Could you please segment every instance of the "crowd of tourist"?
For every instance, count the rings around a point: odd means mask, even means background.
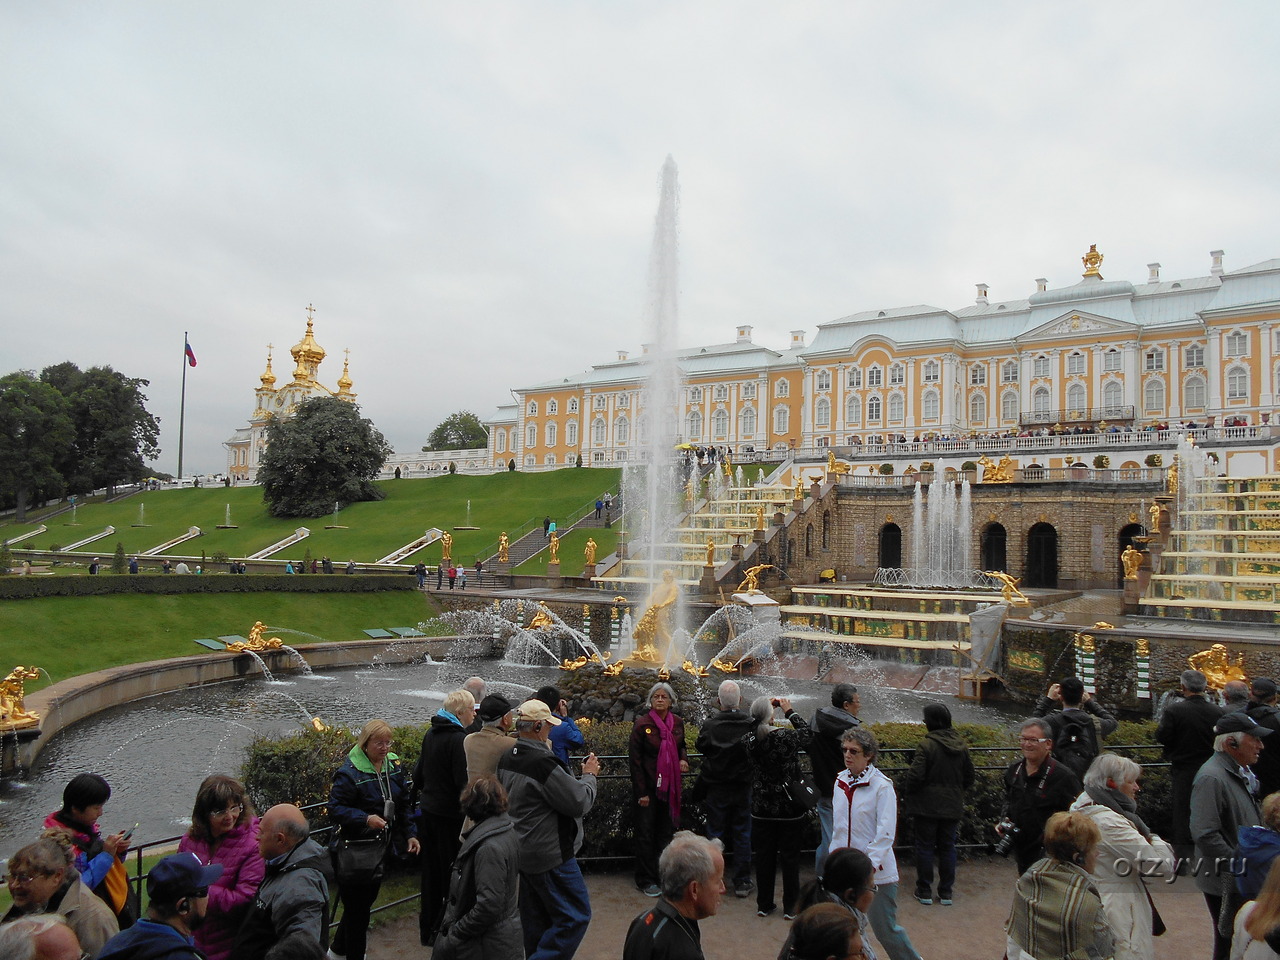
[[[570,960],[592,923],[591,899],[576,857],[597,795],[598,758],[588,752],[576,777],[566,757],[585,740],[558,689],[549,686],[517,706],[473,677],[447,697],[430,722],[412,777],[395,754],[391,726],[379,718],[366,722],[333,778],[327,807],[334,827],[327,848],[315,840],[300,808],[280,803],[258,818],[243,784],[228,775],[209,776],[197,790],[188,834],[147,873],[145,912],[123,869],[131,831],[103,836],[98,824],[112,791],[102,775],[74,776],[38,838],[9,857],[7,878],[13,904],[0,922],[0,957],[268,960],[365,957],[370,912],[388,864],[421,858],[421,940],[439,960]],[[655,683],[635,717],[628,747],[635,818],[636,886],[657,902],[634,919],[620,948],[624,960],[695,960],[704,956],[699,921],[716,914],[725,893],[755,898],[759,918],[778,912],[777,873],[782,870],[781,913],[791,926],[778,960],[920,960],[898,916],[898,787],[876,766],[880,744],[859,717],[858,689],[842,683],[808,722],[785,697],[762,697],[745,706],[737,682],[725,680],[698,735],[701,769],[687,794],[688,755],[676,691],[666,682]],[[1188,669],[1157,727],[1174,775],[1173,845],[1154,833],[1138,812],[1142,767],[1102,747],[1116,723],[1073,676],[1054,684],[1019,730],[1020,758],[1007,767],[997,852],[1012,856],[1018,872],[1004,933],[1009,960],[1069,957],[1153,960],[1165,926],[1146,883],[1189,871],[1210,912],[1215,960],[1280,957],[1280,823],[1280,763],[1261,764],[1265,738],[1280,727],[1276,684],[1267,678],[1233,682],[1224,707],[1210,701],[1205,674]],[[915,900],[951,907],[957,897],[956,833],[975,774],[967,745],[942,703],[924,706],[925,735],[899,784],[914,826]],[[822,833],[815,878],[801,888],[798,866],[803,818],[816,808]],[[705,837],[681,828],[693,803],[706,815]],[[812,757],[812,778],[800,766],[802,751]],[[341,909],[330,940],[335,898]]]

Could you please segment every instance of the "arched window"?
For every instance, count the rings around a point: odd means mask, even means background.
[[[1002,394],[1001,401],[1001,420],[1008,422],[1014,421],[1018,418],[1019,406],[1018,395],[1016,390],[1007,390]]]
[[[536,466],[537,463],[535,455],[527,455],[524,459],[525,466],[530,467]]]
[[[970,385],[975,386],[985,385],[987,381],[987,369],[985,363],[975,363],[970,368]]]
[[[647,414],[640,414],[637,425],[638,431],[637,441],[642,444],[648,442],[649,430],[649,418]],[[672,415],[667,418],[670,425],[670,435],[675,435],[678,431],[678,418]]]
[[[702,414],[698,411],[694,410],[689,413],[686,419],[687,436],[690,441],[700,440],[702,436],[703,421]]]
[[[904,418],[905,405],[902,393],[893,393],[889,399],[889,422],[901,422]]]
[[[722,407],[715,410],[712,416],[712,423],[713,435],[715,439],[720,440],[726,439],[728,435],[729,416],[727,411]]]
[[[860,368],[854,367],[847,370],[847,387],[852,388],[860,388],[863,383],[863,376]]]
[[[879,422],[882,418],[882,401],[880,397],[876,396],[871,396],[867,402],[867,417],[869,422]]]
[[[754,437],[757,427],[757,415],[756,410],[752,407],[746,407],[740,412],[739,419],[739,431],[740,437],[744,439]]]
[[[784,406],[775,406],[773,413],[773,432],[776,434],[785,434],[789,432],[789,409]]]
[[[819,370],[816,376],[816,389],[821,390],[831,390],[831,374],[829,370]]]
[[[694,403],[701,403],[703,399],[702,387],[693,387],[689,389],[689,402]]]
[[[527,415],[532,416],[536,416],[538,412],[538,406],[537,401],[532,400],[527,403]]]
[[[789,381],[784,379],[780,379],[775,382],[774,395],[777,398],[785,398],[789,396]]]
[[[1204,366],[1205,351],[1203,346],[1198,344],[1193,344],[1186,347],[1184,355],[1184,365],[1188,368],[1196,368]]]
[[[579,399],[575,397],[570,399],[568,405],[568,411],[571,415],[579,412]]]
[[[1001,378],[1003,383],[1016,383],[1019,379],[1019,366],[1017,360],[1009,360],[1004,363],[1001,368]]]
[[[1228,399],[1247,399],[1249,394],[1249,381],[1247,368],[1237,365],[1228,369],[1226,378]]]
[[[1123,389],[1120,382],[1112,380],[1104,384],[1102,395],[1104,410],[1104,416],[1119,416],[1118,408],[1122,405],[1123,397]]]
[[[829,428],[831,419],[831,408],[829,400],[824,397],[818,399],[815,405],[815,427],[820,428]]]
[[[879,387],[883,385],[883,369],[878,365],[873,365],[868,372],[867,383],[869,387]]]
[[[714,386],[713,397],[714,401],[721,402],[727,401],[728,397],[728,390],[727,386],[722,384]]]
[[[1033,392],[1032,401],[1032,409],[1034,414],[1047,414],[1050,409],[1050,393],[1048,389],[1044,387],[1039,387]]]
[[[1145,371],[1160,371],[1164,369],[1164,351],[1158,348],[1152,348],[1145,353]]]
[[[558,402],[554,399],[550,399],[547,404],[547,411],[548,415],[556,415],[558,412]]]
[[[1207,393],[1205,380],[1199,376],[1191,376],[1185,381],[1183,390],[1184,400],[1184,406],[1188,408],[1203,409],[1206,405],[1206,399]]]
[[[596,417],[592,424],[592,440],[594,444],[601,445],[605,443],[607,435],[607,426],[603,417]]]
[[[1248,337],[1243,331],[1234,331],[1226,337],[1226,356],[1231,357],[1238,357],[1247,355]]]
[[[553,454],[547,454],[544,459],[544,463],[547,465],[556,465],[556,456]]]
[[[813,553],[813,528],[812,524],[807,524],[805,528],[804,545],[805,557],[812,557]]]
[[[830,511],[824,511],[822,518],[822,528],[821,545],[823,550],[830,550]]]
[[[753,400],[756,396],[756,383],[745,383],[740,386],[740,397],[744,400]]]
[[[939,381],[940,377],[940,364],[935,360],[932,359],[925,362],[922,369],[922,377],[924,382],[930,383]]]
[[[1074,351],[1067,356],[1066,371],[1068,375],[1083,375],[1086,371],[1086,357],[1082,352]]]
[[[901,363],[896,363],[890,366],[889,375],[889,381],[890,385],[902,385],[905,381],[905,368]]]
[[[531,448],[537,445],[537,430],[536,423],[531,422],[526,424],[526,437],[525,444],[526,448]]]
[[[1083,412],[1087,406],[1087,392],[1085,386],[1081,383],[1073,383],[1068,387],[1067,394],[1067,406],[1069,411],[1074,412]]]
[[[861,400],[858,396],[852,395],[847,398],[846,403],[846,422],[851,423],[861,423],[862,406]]]
[[[981,393],[975,393],[970,397],[969,404],[969,419],[971,424],[983,424],[986,420],[986,412],[987,408],[985,395]]]
[[[558,431],[556,422],[547,422],[544,432],[545,436],[545,446],[554,448],[557,444],[557,437]]]
[[[1163,412],[1165,405],[1165,384],[1160,378],[1152,378],[1144,386],[1144,411],[1149,412]]]
[[[570,421],[566,426],[566,436],[565,441],[567,446],[574,447],[578,446],[578,425],[577,421]]]
[[[628,442],[630,437],[630,424],[627,416],[619,416],[615,422],[614,431],[615,444],[624,444]]]
[[[922,399],[922,415],[924,420],[937,420],[939,417],[940,405],[940,399],[938,391],[930,389],[925,392]]]

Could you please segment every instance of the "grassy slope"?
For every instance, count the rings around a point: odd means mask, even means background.
[[[467,500],[471,501],[470,524],[481,529],[454,532],[454,559],[471,565],[480,551],[496,543],[499,533],[548,515],[560,522],[618,483],[618,470],[571,469],[531,474],[505,472],[481,477],[454,476],[381,482],[387,500],[352,505],[339,512],[336,522],[347,529],[325,530],[336,518],[280,519],[268,517],[259,487],[186,489],[141,493],[116,504],[90,503],[79,508],[76,527],[69,524],[69,514],[51,520],[48,532],[23,545],[45,549],[56,543],[63,546],[114,525],[116,533],[86,548],[108,557],[119,540],[127,553],[140,552],[186,532],[190,526],[199,526],[205,535],[176,549],[181,554],[225,552],[232,556],[248,555],[282,539],[302,525],[312,530],[309,538],[286,555],[300,558],[307,548],[315,558],[326,554],[343,563],[347,559],[374,561],[433,527],[447,529],[467,523]],[[440,558],[440,546],[432,545],[410,559],[433,563]],[[33,525],[0,524],[0,540],[9,538]],[[225,520],[228,503],[235,530],[216,530]],[[148,526],[136,528],[142,506]]]
[[[618,526],[605,529],[588,528],[572,531],[560,538],[559,556],[562,576],[581,576],[584,565],[583,551],[588,537],[593,537],[597,544],[597,561],[601,561],[616,550]],[[513,572],[526,575],[546,575],[549,553],[544,549],[516,567]]]

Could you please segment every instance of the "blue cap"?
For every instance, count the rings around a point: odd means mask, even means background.
[[[204,865],[194,853],[184,852],[163,858],[151,870],[147,878],[148,897],[163,903],[173,903],[184,897],[195,895],[198,891],[205,890],[222,875],[224,867],[220,864]]]

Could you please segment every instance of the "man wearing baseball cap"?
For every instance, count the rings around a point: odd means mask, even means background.
[[[514,741],[508,734],[514,725],[513,704],[500,694],[489,694],[481,700],[476,712],[481,725],[479,730],[466,736],[463,746],[466,759],[468,783],[484,775],[495,775],[500,757],[514,746]]]
[[[1197,861],[1193,863],[1196,887],[1203,893],[1213,922],[1214,942],[1214,960],[1227,960],[1231,950],[1233,920],[1240,903],[1232,869],[1237,847],[1239,828],[1259,825],[1258,780],[1251,769],[1264,749],[1262,738],[1270,735],[1273,731],[1256,723],[1246,713],[1236,712],[1222,715],[1214,726],[1214,754],[1199,770],[1192,785],[1190,826]]]
[[[99,955],[100,960],[202,960],[204,955],[195,948],[192,932],[204,922],[208,900],[208,888],[224,872],[221,864],[204,865],[194,854],[187,852],[165,857],[153,867],[147,878],[149,903],[148,916],[108,941]]]
[[[1247,715],[1259,725],[1273,730],[1280,730],[1280,710],[1277,706],[1277,686],[1273,679],[1266,677],[1254,677],[1251,681],[1250,699],[1245,711]],[[1260,782],[1259,796],[1264,797],[1280,789],[1280,750],[1266,750],[1253,769]]]
[[[599,761],[593,752],[582,763],[582,779],[574,779],[567,766],[553,754],[549,744],[551,728],[561,721],[542,700],[530,699],[516,709],[516,741],[499,759],[497,775],[509,795],[509,811],[520,845],[520,909],[526,960],[571,960],[586,933],[592,915],[588,892],[575,857],[583,838],[582,819],[594,804]]]

